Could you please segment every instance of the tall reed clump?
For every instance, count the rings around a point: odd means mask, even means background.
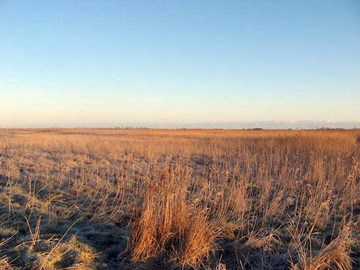
[[[166,264],[175,264],[184,267],[190,267],[197,268],[205,263],[211,254],[216,249],[215,241],[220,231],[219,225],[208,220],[208,215],[206,209],[200,209],[192,206],[187,202],[189,177],[187,171],[183,170],[174,171],[170,170],[161,172],[159,179],[148,182],[140,210],[136,217],[132,226],[132,258],[134,262],[152,260]]]

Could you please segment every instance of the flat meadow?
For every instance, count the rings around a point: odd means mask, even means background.
[[[37,129],[0,131],[0,269],[263,269],[321,270],[326,269],[360,269],[360,131],[354,131],[184,130]]]

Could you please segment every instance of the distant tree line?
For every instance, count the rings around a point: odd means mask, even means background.
[[[147,127],[134,127],[128,126],[130,127],[115,127],[115,129],[150,129]]]

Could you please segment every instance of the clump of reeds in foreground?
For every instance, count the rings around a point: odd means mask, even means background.
[[[219,233],[219,226],[209,221],[206,211],[193,208],[186,202],[187,190],[187,176],[185,171],[178,174],[171,172],[163,172],[157,181],[149,182],[147,191],[139,214],[136,218],[132,226],[132,259],[135,261],[145,261],[151,259],[166,264],[170,263],[185,267],[190,267],[197,268],[204,263],[215,249],[215,245],[214,241],[217,237]]]

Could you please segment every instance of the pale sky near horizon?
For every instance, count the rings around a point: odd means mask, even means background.
[[[331,0],[284,1],[186,1],[11,1],[0,0],[0,124],[4,123],[8,127],[54,127],[95,126],[101,124],[110,126],[125,123],[182,123],[272,121],[313,121],[360,122],[360,0],[335,1]]]

